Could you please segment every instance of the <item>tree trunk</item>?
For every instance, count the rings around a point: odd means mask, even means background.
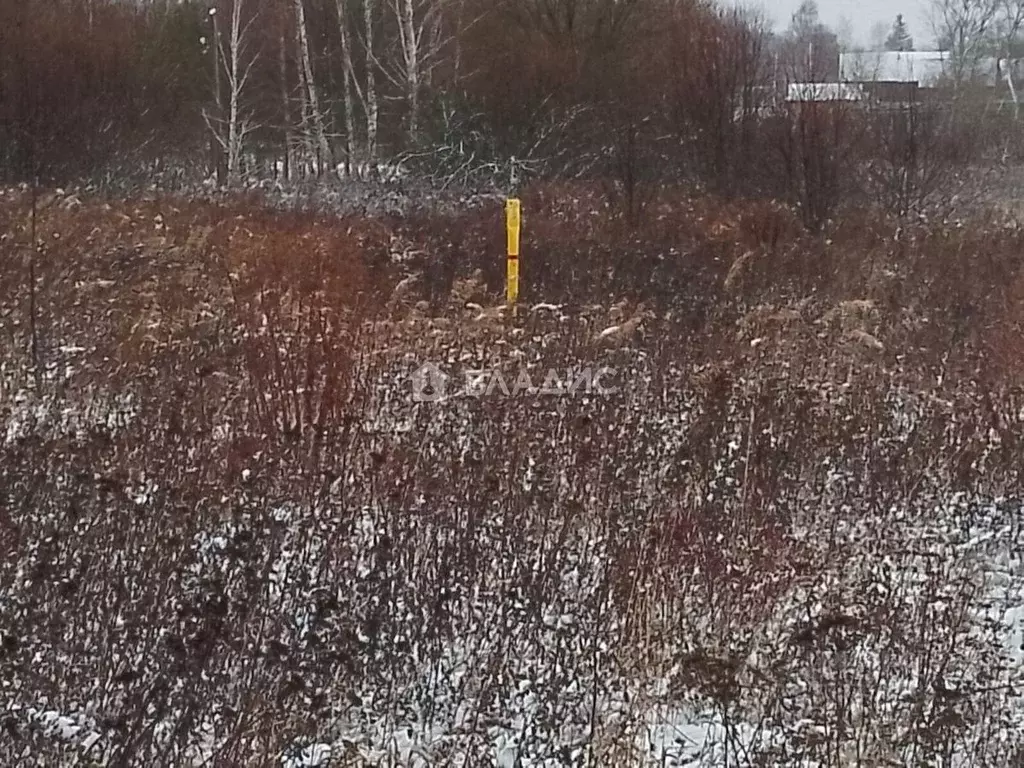
[[[213,15],[213,34],[212,45],[215,80],[214,84],[215,92],[215,106],[216,110],[215,121],[222,121],[224,116],[223,101],[222,76],[221,69],[223,65],[220,59],[220,33],[216,15]],[[216,178],[218,186],[222,186],[225,182],[226,169],[224,163],[224,152],[223,147],[218,140],[217,133],[211,132],[211,161]]]
[[[246,35],[250,22],[244,24],[242,16],[244,0],[232,0],[230,26],[228,33],[227,50],[222,49],[216,15],[214,15],[214,29],[216,53],[220,66],[216,68],[217,113],[211,125],[226,160],[227,183],[232,186],[239,180],[241,169],[245,137],[253,127],[247,115],[243,114],[242,95],[256,59],[249,57],[248,63],[243,62]],[[226,111],[221,94],[221,77],[222,71],[228,88]]]
[[[230,84],[228,126],[228,163],[227,172],[229,185],[234,185],[238,181],[241,159],[240,100],[240,55],[241,33],[241,12],[242,0],[233,0],[230,47],[230,67],[229,78]]]
[[[289,93],[286,49],[287,45],[286,26],[282,21],[279,52],[279,65],[282,105],[283,133],[284,150],[283,155],[283,179],[288,182],[291,178],[292,166],[291,105]]]
[[[350,176],[352,172],[353,157],[355,150],[355,140],[353,89],[353,68],[348,27],[348,20],[345,0],[336,0],[343,61],[343,103],[345,114],[345,151],[346,155],[345,166],[346,175]]]
[[[454,45],[453,58],[453,69],[454,77],[456,82],[461,82],[462,78],[462,25],[465,15],[465,0],[459,0],[456,6],[455,15],[453,41]]]
[[[304,0],[295,0],[296,17],[303,76],[305,83],[310,122],[317,155],[317,175],[321,174],[324,163],[331,164],[331,154],[325,131],[323,115],[321,111],[315,80],[313,74],[304,6]]]
[[[299,62],[297,66],[298,90],[299,99],[298,138],[296,145],[300,170],[300,177],[304,179],[309,177],[311,172],[315,173],[315,168],[311,168],[311,157],[315,161],[316,152],[310,138],[312,134],[311,126],[311,111],[309,105],[309,91],[305,76],[305,69],[301,63],[301,49],[302,45],[300,29],[296,25],[295,34],[295,41],[296,49],[299,53]]]
[[[403,57],[408,115],[407,129],[410,144],[415,144],[418,129],[420,78],[419,41],[416,32],[414,0],[402,0],[400,19],[400,33],[403,52]]]
[[[1017,89],[1016,89],[1012,74],[1012,60],[1008,59],[1005,74],[1005,79],[1010,93],[1013,106],[1013,113],[1015,121],[1018,117],[1019,113],[1019,105]]]
[[[379,112],[377,97],[375,72],[376,62],[373,50],[374,46],[373,25],[376,0],[364,0],[364,17],[366,60],[366,149],[368,162],[372,165],[376,162]]]

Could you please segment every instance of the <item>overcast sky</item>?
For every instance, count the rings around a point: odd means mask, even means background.
[[[835,31],[845,17],[858,44],[867,45],[870,41],[871,30],[876,23],[881,22],[890,27],[897,13],[903,13],[917,49],[932,48],[933,35],[928,20],[928,0],[818,0],[821,20]],[[752,3],[739,3],[743,5],[760,5],[779,31],[788,27],[791,16],[802,0],[756,0]]]

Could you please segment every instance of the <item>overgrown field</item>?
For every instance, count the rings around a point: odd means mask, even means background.
[[[1024,233],[1011,223],[980,217],[961,222],[895,221],[855,215],[817,235],[804,234],[793,211],[769,203],[735,203],[667,191],[651,203],[640,227],[625,226],[587,187],[543,185],[524,192],[523,300],[517,318],[501,316],[503,235],[500,206],[411,218],[327,218],[268,210],[243,199],[224,207],[167,198],[124,202],[48,192],[33,219],[28,190],[6,190],[0,200],[0,724],[2,765],[273,766],[1015,766],[1024,758],[1022,487]],[[614,368],[613,393],[451,393],[440,402],[416,402],[409,375],[426,361],[460,378],[470,368],[541,380],[548,369]]]

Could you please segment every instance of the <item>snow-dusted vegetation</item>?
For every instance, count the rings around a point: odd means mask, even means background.
[[[524,196],[531,238],[519,318],[499,314],[501,232],[490,210],[412,220],[334,219],[163,199],[109,204],[64,193],[44,196],[37,212],[36,296],[29,305],[29,260],[18,258],[0,286],[4,354],[0,384],[0,762],[6,765],[552,766],[1013,766],[1021,760],[1024,595],[1019,472],[1024,401],[1019,390],[1020,232],[994,220],[900,226],[872,216],[808,236],[785,207],[670,196],[653,201],[649,226],[622,230],[583,189],[543,187]],[[452,394],[440,402],[415,402],[409,376],[424,361],[451,371],[614,367],[616,391],[604,394]],[[31,223],[29,191],[3,195],[7,255],[20,255]]]
[[[807,0],[781,30],[757,11],[701,0],[0,0],[0,767],[561,768],[1008,768],[1024,764],[1024,561],[1022,533],[1024,235],[1019,226],[1021,0],[933,2],[952,68],[941,88],[863,82],[849,102],[838,82],[841,41]],[[516,314],[504,306],[502,202],[512,195],[523,204],[522,292]],[[886,45],[913,47],[902,16]]]

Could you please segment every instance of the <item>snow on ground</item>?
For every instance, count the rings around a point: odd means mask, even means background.
[[[61,609],[62,622],[31,656],[34,674],[83,669],[94,693],[24,675],[0,688],[3,711],[70,764],[86,756],[102,764],[112,756],[118,732],[100,725],[126,698],[101,689],[133,652],[143,673],[158,681],[174,664],[155,647],[196,642],[225,616],[242,628],[198,672],[183,666],[162,711],[152,704],[137,712],[163,754],[176,765],[205,765],[238,734],[242,709],[268,668],[292,702],[322,700],[315,716],[283,703],[265,732],[290,734],[272,758],[287,768],[325,768],[329,765],[624,766],[1008,765],[1020,745],[1024,582],[1019,499],[953,490],[941,471],[915,480],[914,491],[877,489],[878,455],[902,461],[921,423],[922,400],[899,390],[890,399],[886,429],[824,449],[804,482],[785,485],[763,505],[787,524],[785,532],[728,525],[746,513],[754,404],[732,400],[709,433],[700,432],[709,417],[693,393],[656,392],[650,360],[626,355],[618,363],[634,386],[605,402],[568,397],[520,402],[457,396],[441,404],[413,403],[402,380],[410,360],[382,371],[372,384],[355,451],[323,493],[281,494],[255,459],[193,515],[159,507],[167,480],[137,477],[126,495],[148,538],[89,556],[122,558],[118,589],[149,595],[147,621],[77,614],[75,603]],[[96,397],[71,410],[15,398],[3,444],[29,432],[132,428],[133,399]],[[16,616],[33,598],[28,585],[46,550],[46,538],[0,589],[0,616]],[[364,457],[381,450],[409,457],[410,474],[382,492]],[[154,579],[143,564],[158,546],[175,546],[176,525],[187,534],[172,570]],[[512,418],[518,412],[535,413],[532,432],[513,456],[502,453]],[[769,467],[786,448],[786,425],[758,425]],[[584,440],[565,424],[605,408],[616,416]],[[840,412],[857,408],[851,391],[835,387],[821,396]],[[589,471],[581,453],[620,456]],[[262,732],[239,737],[250,754],[260,754]],[[230,443],[231,429],[213,419],[216,443]],[[677,496],[668,493],[680,472],[691,473]],[[116,647],[115,658],[96,662],[91,653]],[[441,481],[429,488],[419,482],[429,468]],[[500,484],[476,494],[484,474]],[[76,634],[89,631],[87,646],[74,645]]]

